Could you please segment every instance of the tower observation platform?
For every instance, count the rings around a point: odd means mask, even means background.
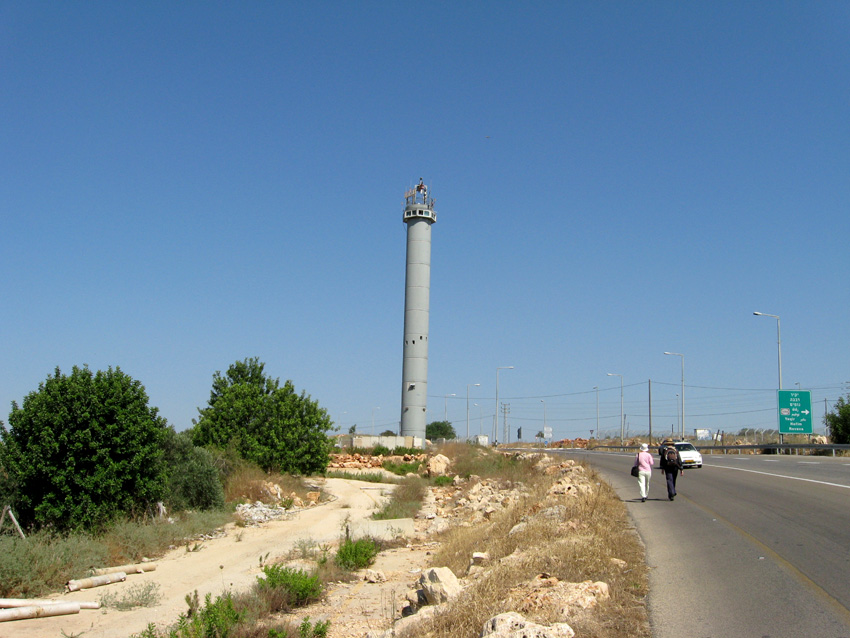
[[[434,209],[435,200],[428,195],[428,188],[420,178],[419,184],[406,192],[403,220],[407,227],[404,330],[401,412],[401,435],[425,438],[427,399],[428,344],[430,282],[431,227],[437,218]]]

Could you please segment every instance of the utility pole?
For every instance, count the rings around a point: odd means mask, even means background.
[[[502,403],[503,421],[503,425],[504,441],[506,444],[510,442],[509,433],[509,429],[507,420],[507,416],[510,412],[510,404]]]
[[[649,379],[648,384],[648,391],[649,413],[649,443],[652,447],[652,406],[651,383],[651,379]]]

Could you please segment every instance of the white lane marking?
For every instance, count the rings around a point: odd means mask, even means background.
[[[812,462],[802,461],[798,461],[798,464],[820,464],[820,462]]]
[[[711,465],[709,467],[754,473],[774,477],[813,483],[830,486],[838,487],[846,489],[850,489],[850,485],[845,485],[834,483],[811,479],[796,477],[792,477],[784,475],[753,470],[719,465]]]
[[[765,463],[766,462],[779,462],[779,460],[777,459],[763,459]]]

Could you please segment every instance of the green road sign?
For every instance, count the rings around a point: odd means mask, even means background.
[[[778,390],[778,417],[780,434],[812,434],[812,423],[811,392],[798,390]]]

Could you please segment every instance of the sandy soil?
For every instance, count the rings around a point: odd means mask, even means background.
[[[338,542],[346,522],[357,536],[356,530],[368,528],[373,534],[375,522],[367,522],[368,518],[385,500],[394,486],[341,479],[326,479],[323,489],[334,499],[319,506],[299,511],[288,520],[273,521],[258,527],[239,528],[229,524],[225,537],[204,541],[200,551],[188,552],[184,547],[171,551],[158,561],[156,571],[128,576],[126,582],[52,597],[64,602],[79,601],[98,601],[105,592],[118,595],[135,585],[149,581],[158,582],[162,599],[158,606],[121,612],[113,609],[83,610],[77,615],[16,621],[0,624],[0,638],[61,638],[80,635],[86,638],[121,638],[143,631],[149,623],[165,626],[174,622],[186,609],[185,596],[197,589],[201,600],[207,592],[215,596],[227,589],[238,591],[248,589],[260,573],[261,559],[271,562],[286,555],[302,539],[328,544]],[[366,631],[387,628],[400,608],[400,602],[423,563],[428,547],[420,546],[383,552],[373,569],[383,570],[388,582],[373,584],[362,581],[331,587],[325,602],[299,613],[297,620],[306,615],[331,621],[330,638],[348,638],[365,635]],[[394,534],[401,527],[411,532],[412,522],[408,526],[392,525]]]

